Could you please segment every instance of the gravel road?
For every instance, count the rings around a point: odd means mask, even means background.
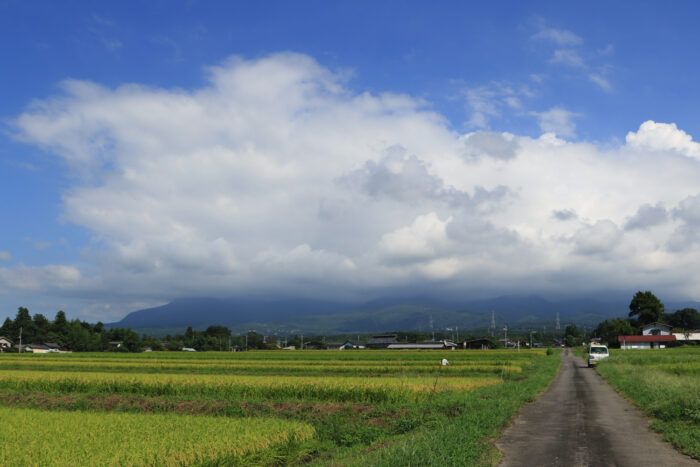
[[[523,408],[517,418],[495,445],[505,454],[501,466],[698,466],[700,463],[678,452],[657,434],[650,431],[647,420],[638,409],[622,398],[593,369],[589,369],[583,359],[576,357],[567,349],[562,352],[562,363],[559,373],[548,389],[533,403]]]

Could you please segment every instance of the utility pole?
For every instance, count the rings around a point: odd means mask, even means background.
[[[22,332],[23,328],[21,327],[20,326],[19,341],[19,351],[20,355],[22,351]]]
[[[532,336],[535,331],[530,331],[530,349],[534,348],[533,347],[533,343]]]
[[[503,328],[504,332],[504,347],[507,348],[508,341],[507,338],[507,325]]]
[[[246,333],[245,338],[246,352],[248,349],[248,333]]]
[[[302,333],[301,338],[300,350],[303,350],[304,348],[303,342],[304,344],[303,337],[304,337]]]

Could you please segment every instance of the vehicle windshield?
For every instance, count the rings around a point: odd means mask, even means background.
[[[608,349],[604,347],[591,347],[590,352],[592,354],[608,354]]]

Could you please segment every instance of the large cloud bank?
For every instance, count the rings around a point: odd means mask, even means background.
[[[700,168],[698,143],[675,125],[648,121],[627,135],[625,144],[606,149],[584,142],[570,142],[551,132],[535,138],[492,132],[458,133],[424,101],[406,95],[357,93],[342,78],[303,54],[279,54],[256,60],[231,59],[208,70],[209,84],[195,91],[169,90],[130,85],[109,89],[87,81],[65,81],[62,95],[35,103],[15,121],[17,137],[63,159],[71,171],[73,186],[63,194],[65,220],[89,228],[96,241],[88,254],[90,271],[55,265],[22,270],[27,284],[98,294],[106,289],[132,296],[166,299],[181,295],[275,293],[322,297],[356,297],[385,290],[440,291],[469,294],[495,292],[582,293],[600,290],[651,288],[700,299]],[[5,287],[22,288],[23,281],[8,283],[13,271],[7,266],[0,275]]]

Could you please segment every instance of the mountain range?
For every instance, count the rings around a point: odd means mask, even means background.
[[[184,331],[189,326],[199,330],[211,325],[228,326],[235,334],[252,330],[266,334],[340,334],[373,333],[393,331],[424,331],[452,329],[469,330],[483,330],[490,327],[492,312],[498,329],[507,325],[512,330],[554,329],[558,312],[562,329],[569,324],[591,327],[606,319],[627,316],[629,302],[621,299],[600,300],[586,299],[551,301],[535,295],[521,296],[514,295],[471,301],[454,301],[429,298],[385,298],[361,304],[350,304],[342,302],[306,300],[271,300],[200,298],[181,298],[161,306],[131,312],[120,321],[106,324],[107,327],[128,327],[140,332],[156,335],[172,334]],[[699,302],[675,302],[665,304],[668,311],[686,307],[698,308]]]

